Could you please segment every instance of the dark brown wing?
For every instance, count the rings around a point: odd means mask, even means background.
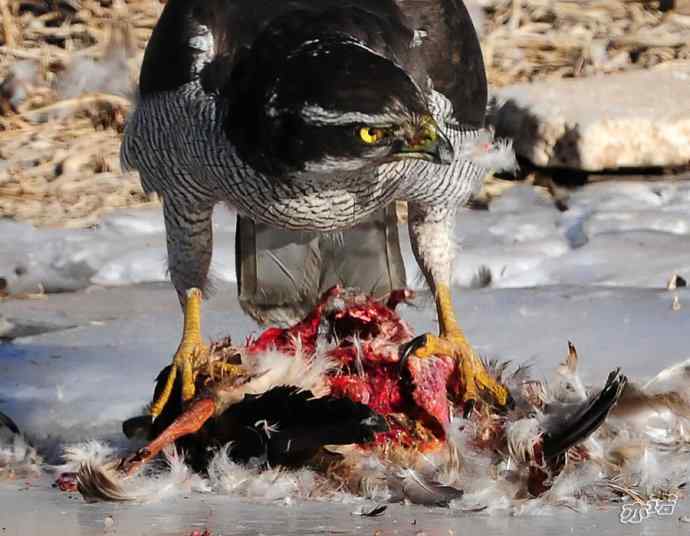
[[[140,79],[140,92],[141,96],[174,89],[200,76],[201,64],[209,60],[221,60],[218,66],[224,70],[231,70],[238,51],[244,46],[250,45],[263,27],[277,16],[301,7],[306,1],[274,0],[168,0],[149,40],[143,61]],[[214,57],[208,57],[210,52]]]
[[[446,96],[453,104],[457,120],[463,125],[478,127],[483,126],[487,101],[487,83],[484,64],[478,37],[469,14],[462,0],[395,0],[410,24],[421,39],[421,47],[426,69],[433,82],[435,89]]]
[[[140,93],[144,95],[175,89],[201,75],[201,65],[210,59],[215,65],[206,74],[217,78],[209,84],[218,88],[224,82],[216,77],[228,77],[234,66],[240,52],[245,47],[250,47],[264,28],[276,19],[290,13],[295,13],[297,18],[304,12],[318,13],[345,6],[357,8],[376,16],[370,17],[371,27],[367,23],[366,17],[355,31],[346,25],[342,30],[362,38],[375,48],[381,48],[371,41],[382,40],[394,41],[408,37],[400,35],[399,30],[407,30],[402,25],[402,15],[394,0],[168,0],[152,34],[144,58],[140,79]],[[390,23],[389,27],[382,28],[380,21]],[[391,29],[399,31],[395,36],[390,34]]]
[[[144,95],[174,89],[200,76],[200,65],[209,55],[208,46],[212,43],[216,69],[208,69],[208,76],[226,78],[233,67],[239,51],[254,42],[261,30],[275,18],[290,12],[302,10],[315,11],[346,4],[368,11],[382,19],[400,21],[401,13],[410,31],[417,31],[421,56],[422,66],[414,66],[417,54],[395,58],[411,70],[428,72],[436,90],[444,94],[453,104],[459,124],[478,127],[483,125],[487,98],[487,83],[479,41],[468,12],[461,0],[307,0],[169,0],[153,32],[145,54],[140,80],[140,93]],[[216,87],[222,86],[222,80],[213,80],[210,85]]]

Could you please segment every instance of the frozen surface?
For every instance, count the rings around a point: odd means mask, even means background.
[[[0,485],[0,533],[4,536],[25,536],[37,534],[63,534],[73,536],[100,536],[105,534],[135,536],[189,536],[193,530],[202,531],[207,528],[215,536],[279,535],[284,536],[360,535],[445,536],[468,534],[488,536],[496,536],[509,533],[515,536],[590,534],[604,536],[625,534],[666,535],[687,534],[688,525],[678,519],[688,514],[688,503],[681,503],[669,518],[652,517],[640,525],[624,525],[619,522],[619,512],[615,507],[606,512],[595,511],[580,515],[565,509],[560,516],[495,517],[474,513],[464,514],[438,508],[434,509],[412,506],[390,505],[381,517],[368,519],[351,515],[354,505],[314,502],[295,505],[253,503],[232,498],[207,495],[175,499],[159,504],[87,504],[77,497],[47,489],[32,489],[20,484]]]
[[[562,212],[528,186],[515,187],[492,203],[488,211],[461,210],[457,217],[456,236],[460,252],[454,273],[454,283],[463,286],[475,285],[479,269],[489,269],[492,287],[516,287],[558,284],[663,287],[674,272],[690,276],[690,184],[686,182],[664,183],[594,183],[573,194],[568,203],[568,210]],[[95,229],[75,230],[38,230],[28,225],[0,220],[0,237],[12,237],[0,242],[0,278],[4,279],[10,293],[27,293],[42,288],[48,292],[82,289],[92,285],[118,286],[167,280],[164,228],[160,208],[136,211],[121,211],[108,216]],[[235,282],[234,237],[234,214],[219,206],[214,217],[215,243],[212,271],[214,279],[221,284]],[[408,245],[404,244],[405,260],[412,284],[419,286],[418,270]]]
[[[516,187],[483,211],[461,211],[456,231],[460,251],[454,273],[455,297],[461,322],[474,346],[485,356],[532,363],[540,374],[563,360],[568,339],[577,344],[586,382],[600,384],[610,370],[620,365],[631,378],[649,377],[664,367],[690,357],[690,289],[665,290],[672,273],[690,277],[690,185],[683,183],[657,184],[607,183],[587,187],[571,195],[568,211],[561,212],[529,188]],[[57,451],[49,447],[95,437],[119,442],[121,420],[140,413],[150,399],[155,375],[168,362],[179,340],[181,317],[175,294],[166,280],[163,224],[159,210],[114,213],[93,230],[41,230],[8,221],[0,222],[0,276],[12,295],[44,289],[50,293],[43,298],[0,300],[0,336],[19,337],[0,345],[0,406],[50,458]],[[562,515],[514,519],[392,505],[381,519],[353,518],[351,505],[315,503],[293,505],[255,504],[232,498],[198,494],[153,505],[91,505],[48,488],[49,481],[0,482],[0,532],[4,534],[190,534],[193,529],[209,527],[214,534],[375,534],[454,534],[467,533],[498,534],[510,530],[517,534],[562,533],[564,526],[576,533],[616,534],[629,529],[618,522],[618,510],[577,515],[563,509]],[[220,291],[204,307],[204,333],[207,338],[246,337],[260,329],[238,309],[234,279],[234,215],[224,210],[217,211],[213,271]],[[402,312],[417,332],[436,329],[430,297],[421,292],[416,306]],[[649,534],[674,534],[688,531],[678,518],[689,512],[685,501],[673,517],[647,520],[642,529]],[[417,280],[414,260],[407,244],[404,252],[412,284]],[[476,285],[480,270],[488,288],[458,288]],[[112,515],[114,525],[105,526],[106,516]]]
[[[663,287],[673,273],[690,274],[690,187],[687,183],[632,183],[604,183],[589,185],[573,194],[568,201],[568,210],[561,212],[541,198],[535,191],[526,187],[514,188],[493,203],[487,212],[461,212],[456,230],[460,250],[455,271],[455,284],[470,285],[481,265],[490,269],[493,287],[520,287],[558,284]]]

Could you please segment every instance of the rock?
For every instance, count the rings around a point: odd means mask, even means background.
[[[539,166],[568,168],[589,171],[599,171],[626,168],[681,166],[690,163],[690,63],[677,63],[644,71],[636,71],[591,78],[550,81],[509,86],[497,90],[496,96],[500,107],[496,121],[497,136],[513,137],[516,152]]]

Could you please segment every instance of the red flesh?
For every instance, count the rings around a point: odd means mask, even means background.
[[[408,291],[394,292],[385,304],[363,295],[342,295],[341,289],[335,288],[325,294],[321,301],[303,321],[287,329],[269,328],[256,339],[246,344],[250,354],[274,348],[289,355],[295,355],[295,340],[300,339],[303,352],[308,355],[314,352],[320,327],[323,319],[328,330],[340,343],[328,353],[341,364],[342,368],[330,377],[331,393],[336,396],[344,396],[365,404],[382,415],[402,414],[411,422],[420,422],[438,439],[443,439],[449,421],[448,384],[455,376],[456,362],[448,356],[421,360],[411,356],[401,371],[399,347],[413,337],[412,331],[393,308],[413,295]],[[391,432],[379,435],[378,442],[393,441],[421,447],[405,428],[392,423]],[[340,300],[340,308],[331,307],[334,299]],[[359,340],[359,346],[354,343],[354,336]]]

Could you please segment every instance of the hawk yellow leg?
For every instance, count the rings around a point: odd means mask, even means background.
[[[434,355],[443,355],[454,356],[458,361],[459,369],[465,389],[463,397],[464,402],[472,404],[478,399],[482,391],[488,393],[499,406],[505,406],[509,404],[510,396],[507,389],[496,381],[488,372],[481,361],[474,352],[458,323],[453,309],[450,288],[445,285],[438,285],[435,297],[438,315],[440,332],[439,336],[428,334],[424,336],[424,341],[412,351],[414,356],[425,358]]]
[[[158,399],[153,402],[150,409],[150,413],[153,418],[157,417],[162,411],[169,399],[178,373],[181,373],[182,385],[182,397],[184,401],[190,400],[195,395],[195,380],[196,376],[195,365],[199,358],[208,354],[208,348],[203,342],[201,338],[200,323],[202,293],[200,289],[192,288],[187,291],[184,307],[184,323],[182,339],[175,355],[163,389]]]

